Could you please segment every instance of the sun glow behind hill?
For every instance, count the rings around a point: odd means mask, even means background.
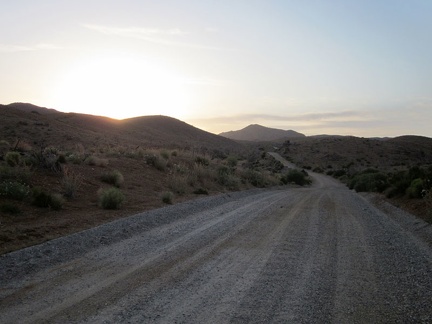
[[[182,118],[186,112],[189,98],[182,79],[164,68],[140,59],[125,57],[107,57],[87,59],[77,62],[67,70],[59,81],[53,93],[52,105],[60,110],[106,116],[119,119],[145,115],[165,115],[177,118]]]

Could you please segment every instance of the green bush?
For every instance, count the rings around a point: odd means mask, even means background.
[[[383,192],[389,185],[387,176],[375,170],[368,170],[356,175],[350,180],[349,184],[349,188],[354,190],[358,192]]]
[[[6,198],[17,200],[23,200],[30,195],[30,189],[28,185],[15,181],[4,181],[0,183],[0,196],[2,196]]]
[[[417,178],[413,180],[410,185],[407,189],[406,192],[409,198],[422,198],[422,192],[425,188],[424,187],[424,183],[422,179],[418,178]]]
[[[162,194],[162,202],[166,204],[172,204],[173,202],[174,194],[171,192],[166,192]]]
[[[113,171],[106,172],[101,176],[101,180],[106,183],[111,184],[119,188],[124,181],[124,178],[122,174],[117,170],[111,170]]]
[[[282,176],[281,180],[283,184],[295,183],[296,184],[302,186],[310,184],[311,182],[306,173],[296,169],[290,169],[286,174]]]
[[[13,167],[19,165],[21,160],[21,156],[19,152],[12,151],[8,151],[5,156],[5,160],[9,166]]]
[[[112,187],[107,189],[99,191],[99,202],[100,206],[104,209],[119,209],[121,206],[125,198],[123,194],[118,188]]]

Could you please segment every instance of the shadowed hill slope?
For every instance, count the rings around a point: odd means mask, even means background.
[[[199,129],[179,120],[164,116],[148,116],[119,120],[98,116],[74,113],[65,113],[28,104],[17,103],[9,105],[0,105],[0,112],[2,128],[0,134],[2,139],[12,143],[19,139],[31,145],[43,146],[52,145],[60,145],[65,148],[73,147],[78,144],[88,147],[94,147],[110,145],[121,145],[149,147],[193,148],[200,149],[204,148],[213,150],[218,149],[222,150],[240,148],[239,144],[231,140]]]
[[[292,130],[284,130],[272,128],[265,127],[260,125],[254,124],[255,125],[250,125],[240,130],[236,131],[232,131],[220,133],[219,135],[228,138],[235,140],[252,141],[273,141],[282,139],[291,138],[305,137],[305,135]]]

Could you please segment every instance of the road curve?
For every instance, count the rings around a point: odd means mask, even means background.
[[[373,206],[365,199],[326,176],[314,174],[314,185],[307,188],[287,188],[255,191],[205,199],[139,215],[78,234],[0,257],[0,323],[334,323],[432,323],[432,258],[431,245],[411,230],[403,226],[389,214]]]

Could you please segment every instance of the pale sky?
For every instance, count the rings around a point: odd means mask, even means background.
[[[76,112],[120,118],[150,115],[168,115],[213,133],[240,129],[250,124],[286,129],[293,129],[306,135],[333,134],[373,137],[411,134],[432,137],[432,0],[224,0],[166,1],[126,0],[120,1],[64,0],[0,0],[0,103],[26,102],[67,112]]]

